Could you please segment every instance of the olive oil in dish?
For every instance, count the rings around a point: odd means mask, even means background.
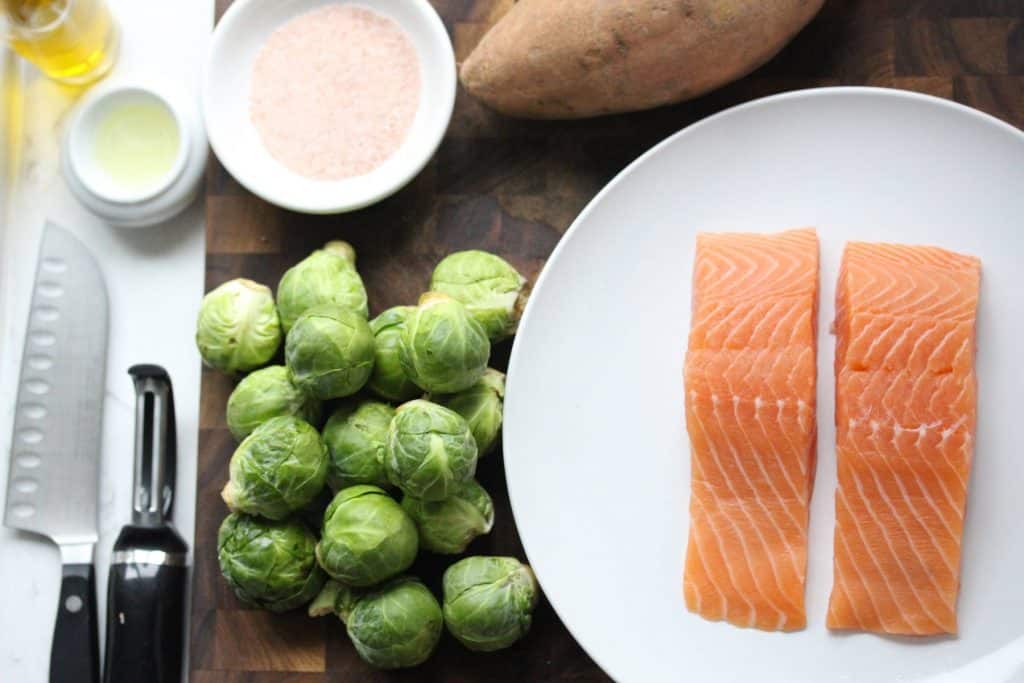
[[[116,185],[131,190],[144,190],[161,182],[174,166],[181,146],[181,131],[173,114],[164,103],[156,100],[140,100],[114,103],[97,122],[93,144],[93,155],[99,169]]]
[[[187,207],[195,196],[207,159],[207,141],[198,116],[197,103],[176,91],[141,83],[108,83],[89,92],[74,108],[62,146],[62,171],[70,189],[84,206],[110,224],[125,227],[140,227],[164,222]]]
[[[365,175],[384,164],[403,145],[419,108],[421,93],[420,59],[408,34],[396,21],[364,7],[346,4],[329,4],[292,19],[272,33],[257,56],[253,67],[249,105],[250,119],[269,154],[292,172],[311,179],[334,181]]]

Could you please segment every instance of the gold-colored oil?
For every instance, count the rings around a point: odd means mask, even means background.
[[[97,125],[92,153],[99,168],[114,182],[121,187],[131,190],[143,190],[161,181],[174,166],[181,143],[181,134],[174,116],[166,107],[155,102],[116,103],[107,111]]]
[[[119,43],[119,30],[104,0],[0,0],[6,18],[8,38],[14,50],[41,69],[48,77],[66,83],[77,84],[88,83],[104,75],[116,60]]]

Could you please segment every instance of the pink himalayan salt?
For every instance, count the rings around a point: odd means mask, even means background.
[[[250,97],[250,116],[266,148],[275,159],[294,172],[313,179],[336,180],[367,174],[387,160],[404,142],[419,106],[421,84],[418,54],[406,33],[395,21],[363,7],[345,4],[333,4],[302,14],[276,30],[261,49],[254,64]]]

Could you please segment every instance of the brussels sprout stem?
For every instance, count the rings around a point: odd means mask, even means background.
[[[313,618],[320,617],[335,613],[335,605],[341,585],[337,581],[329,580],[325,584],[322,590],[310,604],[308,608],[308,615]]]
[[[338,581],[330,579],[324,585],[320,592],[308,607],[308,616],[315,618],[332,614],[337,616],[344,624],[361,594],[350,587]]]
[[[328,242],[324,245],[323,250],[341,257],[348,262],[354,267],[356,264],[356,253],[353,247],[347,242],[339,240],[333,240]]]
[[[236,486],[233,482],[229,481],[223,488],[221,492],[221,497],[230,510],[235,510],[238,491]]]
[[[452,300],[452,297],[444,293],[432,291],[428,291],[421,295],[418,301],[419,306],[424,307],[429,307],[444,302]]]

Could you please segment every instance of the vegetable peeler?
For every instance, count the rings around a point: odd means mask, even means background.
[[[170,524],[175,480],[176,440],[173,395],[170,378],[164,368],[154,365],[136,365],[129,369],[136,390],[136,413],[132,523],[123,527],[113,549],[109,579],[104,683],[178,683],[181,679],[187,570],[187,544]]]

